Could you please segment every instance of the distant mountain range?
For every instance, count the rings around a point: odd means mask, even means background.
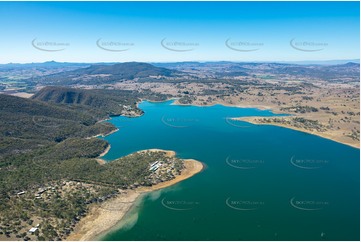
[[[304,65],[339,65],[349,63],[356,63],[360,64],[360,59],[351,59],[349,60],[334,60],[316,61],[290,61],[278,62],[281,63],[295,64]]]
[[[336,65],[345,64],[350,62],[355,63],[360,63],[360,59],[346,59],[344,60],[327,60],[321,61],[317,60],[295,61],[197,61],[175,62],[150,62],[150,64],[157,66],[164,67],[168,68],[166,67],[177,65],[198,65],[203,66],[208,65],[241,64],[248,64],[252,63],[256,64],[265,63],[294,64],[299,65]]]
[[[168,65],[174,66],[172,65],[183,64],[183,65],[190,64],[195,64],[199,65],[206,64],[216,64],[239,63],[279,63],[288,64],[311,65],[334,65],[345,64],[351,62],[356,63],[360,63],[360,59],[347,59],[343,60],[325,60],[321,61],[317,60],[293,61],[196,61],[174,62],[149,62],[149,64],[156,66],[160,66],[165,67]],[[93,62],[87,63],[67,62],[45,61],[47,62],[29,63],[14,63],[0,64],[0,68],[9,67],[13,67],[11,68],[18,67],[46,67],[77,66],[81,66],[102,65],[109,65],[131,63],[145,63],[143,62],[127,62],[123,63],[115,62],[97,62],[91,63]]]
[[[359,81],[360,69],[360,63],[350,62],[334,65],[325,65],[313,64],[303,65],[286,63],[268,62],[259,63],[255,62],[178,62],[176,63],[156,63],[155,65],[184,72],[189,72],[196,73],[194,72],[204,73],[208,75],[213,75],[219,78],[239,76],[252,76],[256,75],[273,76],[295,78],[302,78],[319,79],[332,82],[336,81],[349,82]]]
[[[131,62],[127,62],[125,63],[93,65],[85,68],[80,68],[75,70],[62,72],[44,76],[33,78],[32,81],[48,85],[73,85],[77,84],[84,85],[92,85],[101,84],[112,83],[124,80],[132,80],[136,78],[145,78],[168,77],[176,76],[181,73],[180,71],[157,67],[147,63]]]
[[[86,63],[61,63],[52,61],[43,63],[13,64],[0,65],[0,80],[19,80],[31,87],[38,85],[45,86],[65,86],[88,85],[103,85],[112,84],[126,80],[133,80],[141,82],[195,80],[214,78],[219,79],[251,76],[253,77],[260,76],[276,75],[281,78],[289,78],[293,79],[302,78],[319,79],[334,82],[359,82],[360,67],[359,60],[354,60],[354,62],[335,61],[317,62],[320,64],[308,64],[304,61],[302,65],[293,63],[262,62],[231,62],[227,61],[213,62],[190,62],[156,63],[151,64],[136,62],[88,64]]]
[[[129,79],[145,77],[162,75],[163,76],[171,76],[178,72],[177,71],[171,70],[165,68],[157,67],[147,63],[131,62],[127,62],[125,63],[121,63],[109,65],[91,65],[90,67],[76,70],[69,73],[68,74],[78,75],[79,74],[95,75],[100,74],[110,74],[118,77],[124,79]]]

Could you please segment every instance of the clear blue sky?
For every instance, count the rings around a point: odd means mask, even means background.
[[[358,59],[360,50],[359,43],[359,29],[360,7],[359,2],[0,2],[0,63],[17,62],[39,62],[52,60],[66,62],[113,62],[136,61],[158,62],[175,61],[291,61],[314,60]],[[129,49],[121,52],[107,51],[98,47],[95,42],[100,39],[98,45],[112,50]],[[32,44],[33,39],[35,46],[46,50],[65,49],[57,52],[43,51],[35,48]],[[227,47],[225,43],[228,38],[228,45],[242,51],[236,51]],[[163,45],[171,49],[188,51],[171,51],[160,44],[164,38]],[[292,44],[302,50],[294,49],[289,42],[293,39]],[[186,44],[174,46],[174,42],[181,42]],[[46,42],[57,43],[45,46]],[[114,43],[121,46],[110,46]],[[320,49],[316,51],[300,51]]]

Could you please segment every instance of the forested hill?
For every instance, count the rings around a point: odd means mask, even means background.
[[[108,83],[108,84],[113,83],[124,80],[132,80],[136,78],[149,78],[161,76],[164,77],[169,77],[176,76],[182,72],[161,67],[157,67],[150,64],[145,63],[133,62],[128,62],[124,63],[121,63],[109,65],[104,65],[98,64],[94,65],[84,68],[80,68],[75,70],[62,72],[44,76],[33,78],[32,81],[46,85],[73,85],[77,84],[92,85]]]
[[[173,70],[167,69],[168,68],[157,67],[147,63],[133,62],[126,62],[124,63],[120,63],[112,65],[93,65],[87,68],[77,69],[79,70],[72,71],[73,73],[94,75],[97,74],[109,74],[113,75],[118,76],[125,79],[132,79],[137,77],[139,78],[143,77],[156,76],[160,75],[163,76],[171,76],[181,72]]]
[[[85,159],[84,162],[101,154],[109,146],[106,141],[91,137],[101,134],[106,134],[117,129],[110,122],[98,122],[113,115],[128,115],[133,117],[141,115],[142,111],[137,108],[137,104],[141,99],[156,100],[165,100],[168,96],[145,92],[110,90],[87,90],[58,87],[46,87],[29,99],[0,94],[0,192],[13,192],[18,189],[24,189],[35,184],[42,184],[50,179],[54,179],[54,175],[57,171],[53,164],[62,164],[64,160]],[[38,172],[44,175],[44,168],[48,175],[40,179]],[[34,166],[42,168],[36,172]],[[66,177],[65,173],[60,177]]]
[[[6,160],[8,156],[17,155],[31,152],[35,149],[61,142],[69,138],[85,138],[100,134],[109,133],[116,128],[108,122],[97,122],[106,119],[113,115],[119,115],[138,116],[142,114],[141,110],[137,108],[137,104],[141,99],[140,93],[132,91],[104,90],[92,90],[76,89],[61,87],[46,87],[41,90],[30,99],[0,94],[0,116],[2,125],[0,127],[0,137],[1,141],[0,150],[0,162]],[[147,97],[153,100],[159,100],[167,97],[165,96],[158,96],[149,94]]]
[[[88,111],[91,109],[98,112],[102,115],[109,115],[113,116],[116,115],[127,114],[124,112],[132,110],[134,111],[134,115],[138,115],[142,113],[136,106],[137,102],[140,101],[139,95],[140,94],[134,91],[120,90],[92,90],[78,89],[63,87],[45,87],[33,96],[32,99],[50,103],[59,104],[63,104],[69,106],[81,107]]]
[[[57,104],[51,104],[35,100],[6,95],[0,95],[0,117],[1,121],[0,132],[0,165],[11,156],[29,153],[36,149],[58,143],[67,139],[77,137],[84,138],[96,135],[100,133],[108,133],[116,128],[109,123],[97,123],[97,121],[106,116],[101,116],[91,115],[75,107],[69,107]]]

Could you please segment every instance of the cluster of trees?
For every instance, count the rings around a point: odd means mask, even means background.
[[[69,107],[61,105],[47,103],[40,101],[27,99],[5,95],[0,95],[0,118],[2,122],[0,129],[0,168],[18,159],[18,155],[30,154],[36,150],[44,149],[44,147],[51,147],[70,138],[87,138],[102,133],[108,133],[116,129],[111,123],[100,123],[97,121],[108,116],[104,115],[99,115],[92,113],[88,113],[81,111],[79,107]]]
[[[318,122],[320,121],[307,119],[300,117],[295,117],[293,118],[264,118],[257,120],[260,121],[262,123],[276,123],[290,125],[299,128],[303,128],[309,130],[316,130],[320,132],[322,132],[326,131],[326,127],[320,123]]]
[[[14,169],[1,169],[0,174],[1,183],[0,188],[1,197],[0,202],[0,233],[5,233],[22,236],[21,231],[33,225],[32,217],[41,217],[42,224],[40,228],[41,234],[37,235],[39,240],[53,240],[59,238],[64,238],[72,231],[72,227],[87,213],[88,204],[103,201],[117,193],[118,188],[130,188],[141,185],[145,186],[152,185],[151,173],[149,169],[149,164],[158,160],[166,161],[171,160],[174,168],[178,173],[182,168],[182,161],[176,158],[169,158],[162,152],[151,152],[137,153],[123,157],[110,163],[101,166],[95,159],[84,158],[96,155],[91,147],[94,143],[90,140],[87,147],[82,149],[81,144],[77,144],[75,139],[71,139],[67,145],[63,142],[52,149],[49,148],[41,154],[34,156],[36,162],[30,162],[26,159]],[[87,186],[79,186],[70,190],[62,188],[60,184],[64,181],[72,181],[78,184],[93,184],[91,188]],[[42,194],[40,199],[36,197],[38,189],[46,186],[51,186]],[[73,144],[79,148],[67,149],[68,145]],[[22,195],[16,195],[16,193],[23,190],[27,192]],[[94,141],[100,142],[102,141],[94,138]],[[66,158],[80,156],[77,158]],[[94,186],[98,187],[95,191]]]
[[[318,112],[318,109],[314,107],[310,106],[296,106],[292,107],[289,107],[281,108],[282,111],[288,111],[298,113],[305,113],[314,112]]]
[[[12,237],[21,238],[25,240],[63,240],[69,235],[75,225],[81,218],[87,214],[88,208],[88,204],[99,201],[100,198],[106,199],[117,193],[114,188],[87,184],[70,182],[64,182],[64,179],[46,184],[50,186],[42,195],[40,199],[34,197],[35,189],[31,189],[22,195],[9,197],[6,202],[0,203],[0,234],[4,234],[8,237]],[[32,235],[28,233],[29,227],[34,227],[37,226],[38,230]],[[36,222],[32,219],[36,218]]]
[[[97,118],[102,117],[120,115],[124,109],[124,106],[129,106],[140,113],[142,112],[135,106],[140,99],[140,95],[137,91],[119,90],[100,90],[94,89],[90,90],[69,88],[65,87],[45,87],[34,95],[32,98],[33,99],[53,104],[61,104],[78,112],[90,114]]]

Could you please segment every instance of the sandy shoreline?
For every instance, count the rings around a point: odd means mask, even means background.
[[[100,158],[104,156],[109,152],[110,148],[111,150],[111,146],[108,142],[108,145],[106,149],[96,158],[97,162],[102,165],[106,163],[107,162],[103,159]],[[112,134],[120,130],[118,128],[106,134],[99,134],[93,137],[93,138],[100,137],[104,137]],[[105,121],[104,119],[103,121]]]
[[[88,214],[77,224],[74,230],[67,239],[69,241],[79,241],[93,240],[108,232],[117,226],[125,215],[132,207],[140,196],[145,193],[154,191],[171,186],[177,183],[193,176],[203,170],[203,165],[201,162],[191,159],[184,159],[185,170],[184,168],[180,175],[169,181],[167,181],[148,187],[139,187],[133,190],[126,190],[121,192],[121,194],[100,204],[92,205],[89,210]],[[173,157],[176,153],[173,151],[154,149],[144,150],[138,152],[144,152],[149,151],[154,152],[161,151],[166,152],[166,156]]]
[[[111,146],[109,143],[108,145],[104,151],[96,158],[97,162],[102,165],[106,163],[107,162],[103,159],[100,158],[104,156],[109,152],[110,148],[111,150]]]
[[[100,134],[94,137],[105,137],[110,135],[120,130],[118,128],[108,133],[104,134]]]
[[[312,131],[300,128],[295,127],[290,125],[277,123],[261,123],[255,120],[255,119],[260,118],[266,118],[264,117],[246,117],[242,118],[232,118],[235,120],[243,121],[257,125],[269,125],[281,127],[290,129],[309,134],[318,136],[327,139],[331,140],[335,142],[350,146],[354,148],[356,148],[360,149],[360,143],[358,142],[351,143],[346,141],[343,141],[339,140],[339,137],[326,133],[316,132],[318,131]]]
[[[101,137],[103,137],[103,138],[116,132],[120,130],[118,128],[108,133],[104,134],[100,133],[102,134],[99,134],[85,138],[88,139]]]

